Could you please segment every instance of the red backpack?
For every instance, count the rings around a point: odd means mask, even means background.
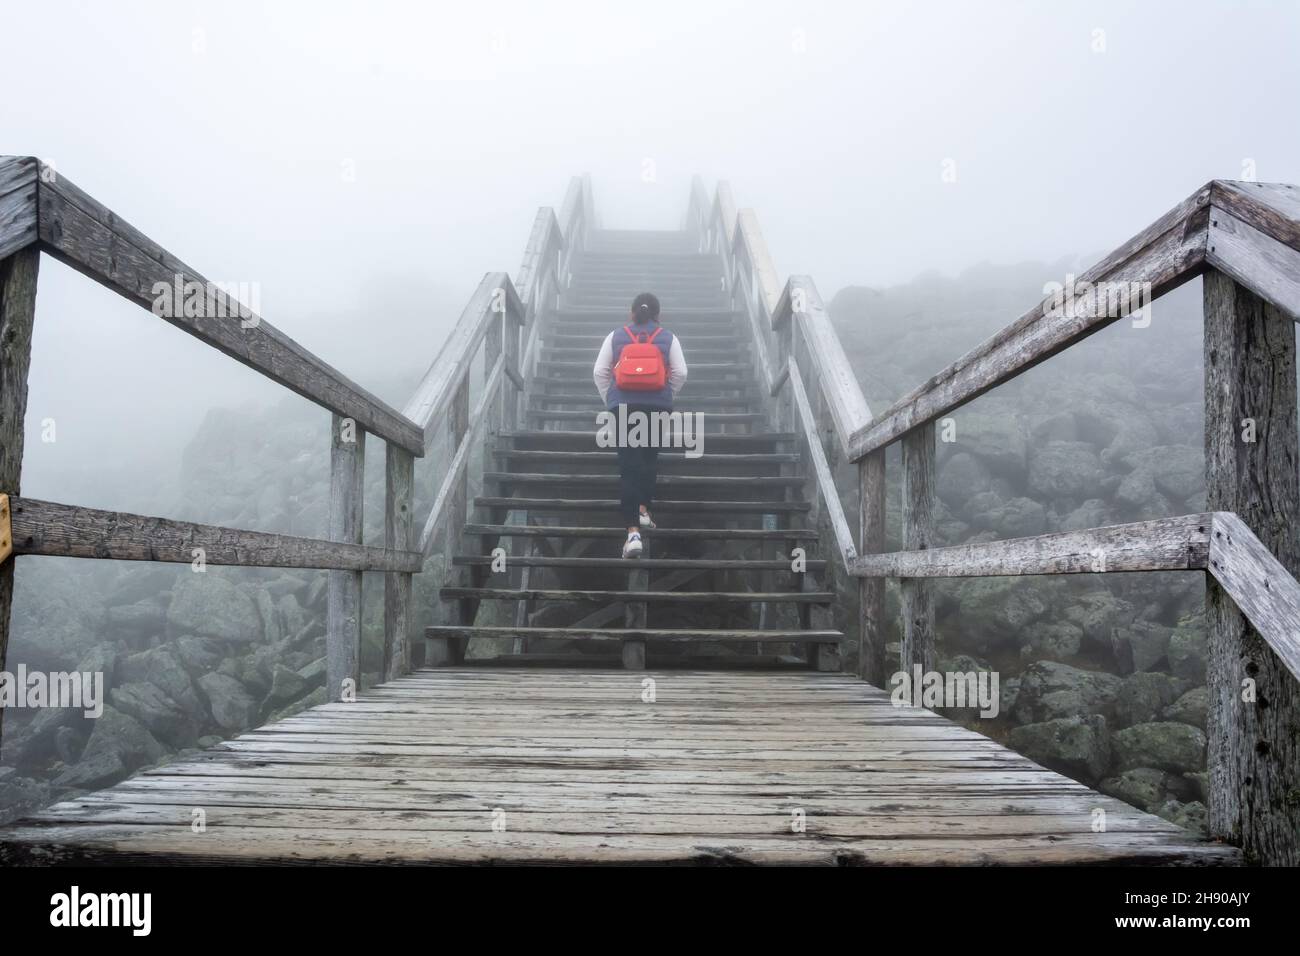
[[[614,368],[615,383],[619,389],[627,391],[655,391],[663,389],[668,380],[662,351],[653,343],[662,328],[658,328],[644,341],[639,341],[636,335],[625,325],[624,330],[633,341],[624,346]]]

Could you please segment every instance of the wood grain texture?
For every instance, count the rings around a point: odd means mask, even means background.
[[[886,684],[885,651],[887,628],[885,617],[885,580],[878,578],[861,577],[859,581],[858,600],[859,678],[879,686]],[[864,456],[858,462],[858,498],[859,502],[858,561],[884,551],[886,531],[886,469],[884,448]]]
[[[1207,567],[1219,584],[1295,679],[1300,680],[1300,584],[1239,517],[1229,512],[1214,512]]]
[[[421,456],[424,448],[419,427],[251,311],[241,318],[240,305],[220,290],[211,286],[203,316],[161,315],[164,320],[310,400]],[[207,279],[61,176],[39,184],[39,234],[42,250],[137,304],[153,312],[158,282],[172,288],[179,274],[184,282],[208,283]]]
[[[935,425],[931,422],[908,433],[902,441],[902,543],[907,551],[926,551],[935,545],[936,472]],[[905,578],[900,581],[900,601],[903,626],[899,668],[909,672],[918,664],[924,672],[934,671],[937,663],[934,598],[931,583],[923,578]]]
[[[1274,238],[1219,207],[1211,206],[1206,262],[1231,277],[1280,310],[1294,321],[1300,321],[1300,251]]]
[[[1235,560],[1251,550],[1249,539],[1226,518],[1220,521],[1211,544],[1211,557],[1221,560],[1222,581],[1216,573],[1207,578],[1206,599],[1208,642],[1210,833],[1242,846],[1248,859],[1278,865],[1300,865],[1300,800],[1295,799],[1300,773],[1300,683],[1233,599],[1223,580],[1232,584],[1268,631],[1287,626],[1278,612],[1291,585],[1256,552],[1254,563]],[[1295,328],[1290,320],[1252,291],[1215,269],[1204,278],[1205,439],[1208,507],[1234,513],[1292,577],[1300,570],[1300,545],[1294,519],[1300,511],[1300,451],[1298,447]],[[1251,596],[1247,588],[1263,588],[1266,577],[1280,585],[1280,594]],[[1254,441],[1247,441],[1247,420],[1254,423]],[[1296,639],[1293,631],[1283,649]]]
[[[0,863],[19,863],[632,863],[825,865],[1047,863],[1232,864],[1241,859],[1233,848],[1201,841],[1172,825],[1043,768],[928,711],[892,707],[886,694],[848,676],[807,672],[772,674],[455,668],[420,672],[369,691],[352,704],[327,704],[95,793],[71,799],[0,831]],[[206,808],[207,832],[190,830],[194,806]],[[1097,808],[1106,811],[1106,833],[1091,831]],[[654,702],[642,699],[647,676],[655,682]]]
[[[929,549],[859,556],[851,565],[852,574],[874,577],[901,577],[926,578],[1036,575],[1144,571],[1195,570],[1206,568],[1212,515],[1203,513],[1072,532],[1061,532],[1030,537]]]
[[[1050,295],[1021,317],[903,397],[867,426],[856,431],[850,442],[850,457],[854,460],[901,437],[906,432],[943,415],[1121,318],[1106,311],[1083,309],[1071,316],[1067,310],[1053,309],[1054,300]],[[1150,283],[1153,299],[1200,273],[1204,266],[1211,187],[1209,183],[1085,272],[1079,282]]]
[[[11,512],[20,491],[24,445],[24,426],[28,394],[28,382],[39,270],[39,252],[35,246],[29,245],[0,260],[0,491],[10,495]],[[0,671],[5,668],[14,585],[15,560],[0,562]],[[4,711],[0,707],[0,721]]]
[[[361,571],[329,571],[327,591],[326,644],[327,680],[326,696],[332,701],[340,700],[345,690],[345,681],[351,681],[353,690],[359,690],[360,670],[361,600],[362,578]],[[366,433],[359,427],[350,435],[339,415],[333,415],[331,432],[329,531],[331,540],[358,545],[362,544],[364,491],[364,457]]]
[[[38,181],[40,165],[36,157],[0,157],[0,262],[38,240]]]
[[[1211,202],[1214,206],[1227,211],[1238,219],[1296,251],[1300,251],[1300,189],[1292,184],[1215,180],[1212,184]]]
[[[857,554],[856,547],[821,441],[820,431],[795,360],[791,358],[787,364],[798,429],[804,435],[810,459],[809,465],[833,532],[836,550],[845,568]]]
[[[195,550],[202,550],[204,563],[221,566],[272,567],[414,573],[421,568],[421,555],[411,551],[363,546],[350,542],[316,539],[235,529],[122,512],[93,509],[16,496],[13,500],[13,521],[16,553],[30,555],[191,564],[196,558]]]
[[[409,452],[390,443],[386,448],[385,493],[385,549],[406,552],[412,549],[413,519],[412,507],[414,458]],[[385,679],[393,679],[408,672],[411,666],[412,582],[410,573],[389,572],[385,574],[384,655],[382,673]]]

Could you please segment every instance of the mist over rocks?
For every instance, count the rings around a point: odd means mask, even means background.
[[[1200,574],[1152,573],[1087,576],[938,580],[934,584],[940,657],[974,655],[1000,672],[1006,705],[996,721],[972,720],[969,724],[1038,762],[1187,827],[1204,827],[1203,790],[1191,776],[1204,771],[1206,706],[1203,586]],[[937,528],[939,546],[1076,530],[1199,511],[1205,509],[1200,282],[1192,282],[1155,302],[1148,328],[1121,319],[1089,339],[956,410],[937,430]],[[1081,270],[1073,259],[1052,264],[978,265],[952,278],[929,272],[906,284],[883,289],[846,287],[829,300],[829,312],[874,414],[878,414],[1040,301],[1044,282]],[[887,547],[898,548],[901,527],[898,448],[888,450]],[[839,487],[855,488],[851,468],[840,462]],[[898,614],[896,588],[890,583],[886,611]],[[848,630],[855,622],[846,606],[836,622]],[[856,521],[856,496],[843,494],[843,504]]]

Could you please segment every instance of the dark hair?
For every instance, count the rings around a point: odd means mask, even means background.
[[[631,313],[637,323],[648,321],[658,322],[660,311],[660,305],[656,296],[648,292],[639,294],[632,302]]]

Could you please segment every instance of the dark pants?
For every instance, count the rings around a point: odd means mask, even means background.
[[[617,449],[620,474],[620,510],[625,527],[636,527],[639,523],[640,506],[645,505],[648,509],[653,500],[657,474],[658,446],[624,447],[621,443]],[[635,411],[655,412],[663,410],[642,406],[628,406],[629,413]]]

